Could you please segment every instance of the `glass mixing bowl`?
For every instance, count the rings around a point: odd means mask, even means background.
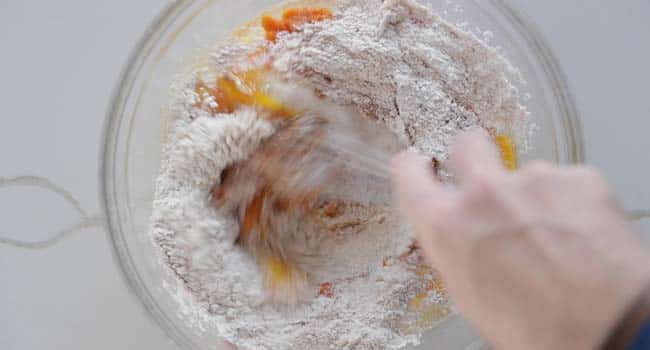
[[[236,28],[252,20],[264,10],[281,2],[273,0],[179,0],[169,5],[144,34],[126,65],[107,115],[104,137],[101,190],[105,214],[108,219],[110,238],[117,261],[131,289],[154,320],[182,349],[219,349],[218,332],[200,321],[200,315],[192,313],[192,309],[180,302],[173,295],[184,292],[176,280],[159,262],[159,254],[148,236],[148,225],[151,212],[154,181],[158,173],[165,123],[160,109],[168,103],[170,85],[177,74],[188,71],[219,39],[226,37]],[[520,87],[532,96],[526,103],[538,128],[532,141],[533,150],[521,160],[544,159],[563,164],[579,162],[583,159],[582,139],[577,112],[558,64],[547,46],[530,21],[505,0],[429,0],[424,2],[453,23],[467,22],[467,30],[479,29],[492,31],[491,45],[496,46],[521,72],[528,84]],[[480,348],[482,343],[458,316],[451,316],[423,337],[422,349],[457,349]]]

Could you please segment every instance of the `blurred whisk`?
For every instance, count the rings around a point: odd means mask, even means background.
[[[325,238],[318,229],[309,228],[308,214],[321,205],[326,193],[346,179],[353,178],[364,184],[355,190],[357,198],[352,199],[370,202],[380,197],[384,200],[391,197],[383,195],[389,192],[389,164],[392,154],[403,148],[389,131],[351,109],[339,106],[319,98],[308,90],[295,85],[286,84],[276,79],[269,79],[268,88],[272,95],[297,112],[295,117],[280,123],[279,128],[249,159],[230,168],[222,174],[223,179],[213,192],[213,202],[220,207],[232,208],[238,216],[240,225],[239,241],[256,259],[263,277],[268,299],[277,304],[294,304],[300,300],[308,280],[308,271],[321,264],[319,253],[320,242]]]
[[[292,108],[299,111],[304,115],[317,115],[324,119],[325,123],[323,127],[324,132],[323,137],[315,151],[327,154],[333,154],[345,160],[346,166],[377,181],[389,181],[390,161],[392,155],[404,148],[393,133],[384,126],[360,114],[351,107],[341,106],[315,95],[310,89],[294,84],[286,83],[276,78],[271,77],[268,81],[268,87],[272,94]]]

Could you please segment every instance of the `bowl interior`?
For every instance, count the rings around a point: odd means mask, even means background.
[[[110,227],[110,235],[118,261],[131,288],[151,315],[168,334],[185,349],[219,349],[218,331],[192,307],[191,300],[177,280],[159,262],[159,253],[148,237],[148,226],[152,203],[155,179],[158,173],[166,120],[165,106],[169,100],[169,86],[177,75],[189,71],[200,57],[205,57],[214,44],[280,1],[268,0],[219,1],[215,0],[176,1],[162,13],[140,42],[126,68],[107,118],[102,175],[104,204]],[[508,60],[519,69],[527,84],[518,87],[531,95],[526,104],[537,126],[531,145],[533,149],[521,160],[544,159],[559,163],[571,163],[582,161],[581,135],[574,106],[566,90],[563,76],[551,54],[530,23],[504,1],[455,0],[430,0],[425,2],[452,23],[471,23],[465,28],[478,32],[491,31],[490,45],[497,47]],[[424,337],[422,348],[464,349],[481,347],[481,342],[458,316],[452,316]]]

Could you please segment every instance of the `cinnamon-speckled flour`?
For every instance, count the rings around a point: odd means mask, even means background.
[[[242,108],[231,114],[214,114],[215,101],[195,93],[196,82],[229,69],[252,64],[244,59],[263,45],[276,72],[289,80],[296,80],[337,104],[356,106],[364,116],[386,126],[404,143],[440,160],[446,159],[449,142],[459,131],[480,126],[494,133],[510,135],[524,149],[529,127],[526,110],[520,105],[521,95],[508,80],[518,74],[496,51],[486,46],[476,37],[449,24],[414,1],[406,0],[354,0],[341,2],[333,9],[334,19],[304,25],[294,33],[280,33],[275,43],[261,42],[223,46],[213,53],[213,66],[200,70],[174,87],[173,119],[164,151],[160,175],[157,180],[151,234],[156,244],[160,246],[164,261],[192,296],[191,304],[201,307],[193,313],[219,330],[220,336],[243,349],[396,349],[419,342],[420,333],[433,326],[451,312],[443,285],[435,271],[425,264],[408,231],[394,215],[390,203],[361,203],[345,198],[346,189],[359,187],[358,179],[341,179],[338,191],[341,200],[337,205],[324,206],[312,214],[320,229],[333,232],[320,248],[328,262],[310,272],[307,298],[296,307],[277,307],[265,301],[261,278],[253,258],[237,244],[238,225],[232,214],[215,208],[210,200],[210,193],[225,168],[250,156],[263,141],[275,132],[276,125],[259,116],[255,110]]]

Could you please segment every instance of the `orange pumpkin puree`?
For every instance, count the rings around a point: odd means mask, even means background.
[[[299,25],[307,23],[311,23],[330,19],[333,17],[332,12],[326,8],[289,8],[284,11],[281,19],[276,19],[269,15],[264,15],[262,18],[262,26],[266,33],[266,39],[272,42],[275,42],[278,32],[294,32]]]

